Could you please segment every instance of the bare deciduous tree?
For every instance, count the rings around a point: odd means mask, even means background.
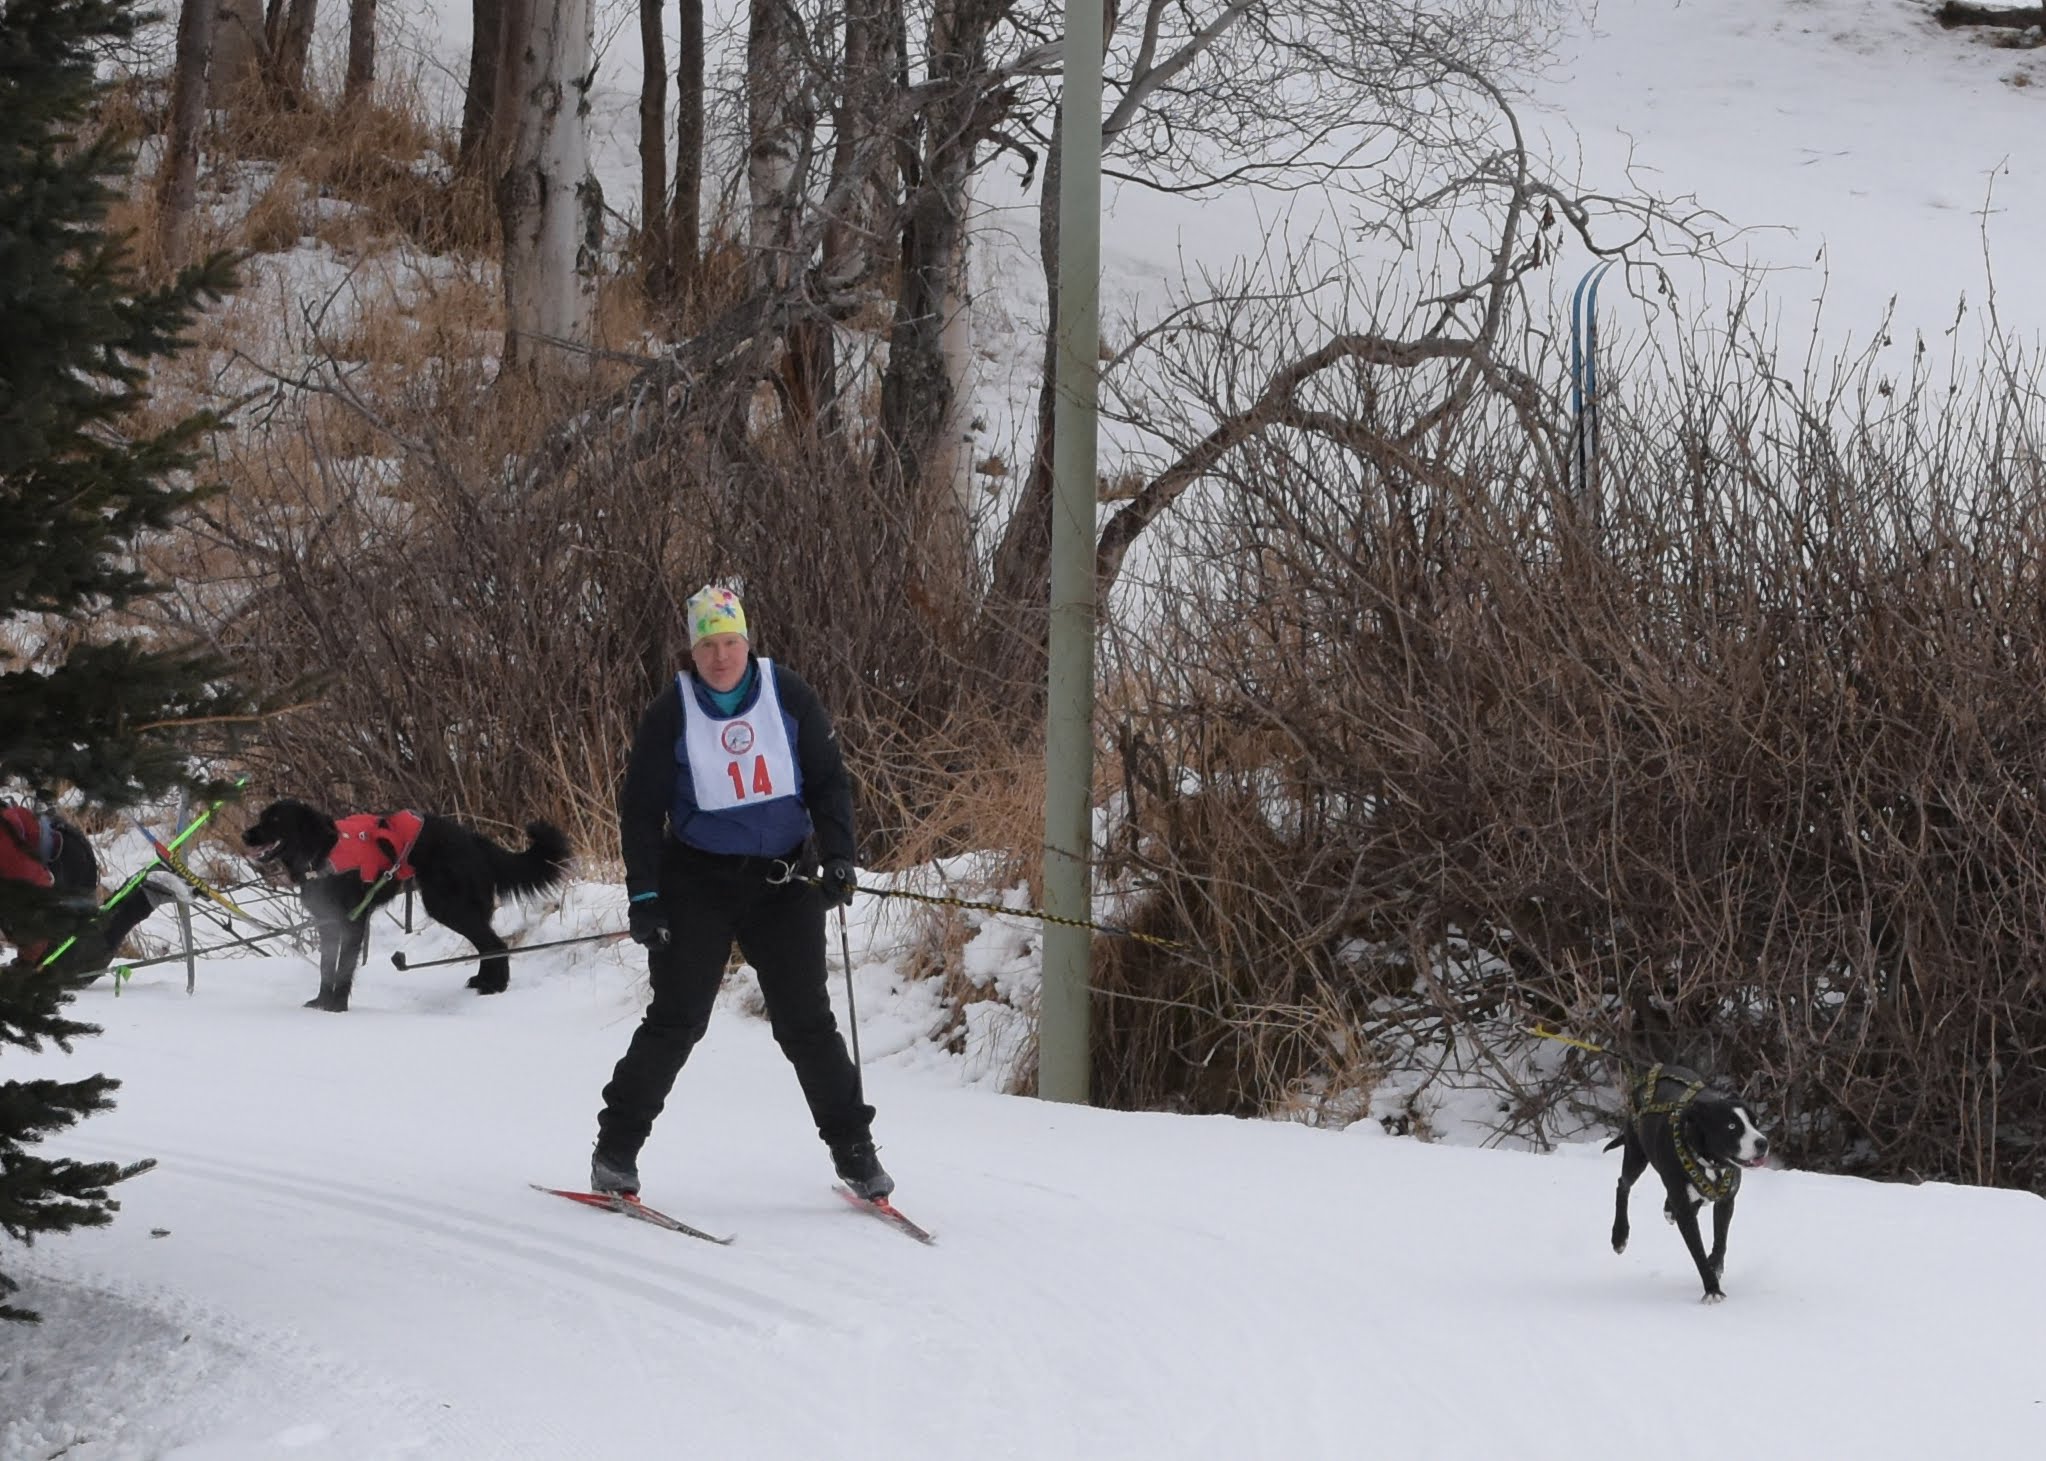
[[[196,198],[200,132],[204,123],[215,34],[217,0],[183,0],[178,25],[171,102],[165,130],[165,148],[156,179],[156,247],[160,258],[174,270],[191,262],[191,225]]]
[[[639,243],[641,262],[649,294],[659,298],[668,292],[669,255],[673,243],[667,226],[667,134],[666,121],[667,63],[661,0],[639,0],[642,77],[639,107],[639,137],[641,218]]]
[[[226,107],[266,81],[274,49],[273,35],[284,23],[284,0],[273,0],[267,13],[264,0],[220,0],[213,22],[214,42],[209,94],[210,104],[216,108]]]
[[[1199,195],[1250,182],[1280,194],[1312,189],[1352,199],[1360,217],[1393,229],[1430,227],[1425,221],[1520,187],[1524,200],[1536,184],[1491,175],[1496,156],[1525,157],[1511,133],[1511,110],[1485,77],[1541,50],[1552,7],[1543,0],[1466,0],[1425,16],[1394,0],[1305,0],[1282,6],[1263,0],[1212,0],[1197,6],[1150,0],[1120,22],[1108,48],[1108,109],[1102,120],[1105,176],[1163,191]],[[1039,240],[1050,310],[1036,437],[1023,497],[997,546],[978,660],[997,683],[1041,679],[1050,546],[1052,366],[1057,324],[1057,130],[1043,138],[1050,159],[1040,205]],[[1218,425],[1213,441],[1186,444],[1185,454],[1108,526],[1099,558],[1107,581],[1129,545],[1181,487],[1213,469],[1215,456],[1271,424],[1255,409],[1239,421]],[[1527,248],[1525,211],[1505,209],[1492,236],[1477,242],[1487,263],[1485,305],[1468,323],[1477,354],[1486,355],[1505,323],[1503,305]],[[1404,196],[1384,164],[1397,155],[1435,190],[1427,196]],[[1358,349],[1405,348],[1405,343],[1358,337]],[[1415,324],[1416,337],[1449,323],[1445,317]],[[1517,261],[1503,272],[1490,269],[1495,260]],[[1123,356],[1123,365],[1142,362],[1140,350]],[[1466,390],[1482,371],[1461,376]],[[1345,358],[1340,348],[1319,369]]]
[[[879,456],[874,470],[904,495],[903,516],[917,524],[915,558],[927,570],[927,612],[964,626],[973,610],[966,598],[970,513],[968,467],[963,448],[963,373],[967,356],[968,215],[971,180],[1019,97],[1012,76],[991,55],[991,41],[1012,16],[1010,0],[937,0],[931,10],[923,63],[930,96],[903,151],[906,160],[899,279],[879,412]]]
[[[494,131],[496,88],[502,64],[502,26],[503,0],[471,0],[472,42],[464,93],[463,117],[458,148],[459,164],[468,172],[484,171],[483,158]]]
[[[318,0],[288,0],[287,4],[273,8],[266,30],[269,53],[266,80],[278,100],[286,104],[296,104],[303,96],[312,41],[317,19]]]
[[[667,257],[672,291],[679,295],[696,286],[701,254],[701,200],[704,177],[706,56],[703,0],[679,0],[676,85],[677,99],[676,150],[673,187],[668,222],[669,243]]]
[[[791,0],[755,0],[751,8],[747,47],[747,243],[753,287],[762,294],[786,290],[806,262],[794,252],[807,171],[815,141],[815,87],[819,78],[805,60],[810,43],[803,16]]]
[[[510,0],[503,13],[505,66],[499,92],[497,131],[504,138],[496,194],[504,245],[504,290],[507,309],[505,359],[507,367],[573,369],[587,362],[576,350],[591,344],[602,227],[602,194],[590,169],[587,124],[594,18],[593,0]]]
[[[350,0],[347,62],[344,83],[344,100],[351,103],[367,98],[374,82],[375,68],[377,0]]]

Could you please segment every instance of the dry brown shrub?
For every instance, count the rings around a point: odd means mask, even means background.
[[[1173,574],[1151,587],[1163,621],[1147,641],[1117,646],[1154,697],[1120,729],[1136,805],[1125,871],[1155,887],[1138,925],[1197,945],[1188,961],[1138,945],[1103,945],[1095,1077],[1111,1101],[1273,1111],[1338,1070],[1329,1012],[1384,1053],[1458,1037],[1497,1063],[1506,1121],[1535,1126],[1601,1072],[1571,1061],[1539,1081],[1509,1074],[1538,1018],[1612,1047],[1633,1065],[1673,1059],[1743,1085],[1789,1160],[1846,1171],[2046,1186],[2046,856],[2046,473],[2036,446],[2040,393],[2002,359],[1956,389],[1923,368],[1901,382],[1851,368],[1786,393],[1737,361],[1699,355],[1694,374],[1609,401],[1595,511],[1561,491],[1509,425],[1470,419],[1424,463],[1351,436],[1274,435],[1231,460],[1229,492],[1189,505]],[[1400,383],[1381,378],[1331,409],[1384,412]]]
[[[543,814],[581,828],[590,846],[612,847],[610,792],[638,715],[684,657],[679,603],[706,579],[742,575],[762,651],[786,657],[827,694],[857,765],[886,738],[857,733],[875,694],[832,694],[857,678],[847,651],[861,639],[847,611],[865,563],[856,491],[826,494],[835,520],[804,522],[758,494],[785,492],[806,499],[841,474],[789,458],[754,479],[750,499],[685,436],[655,458],[623,463],[605,456],[602,439],[560,443],[556,424],[585,412],[601,377],[577,393],[508,378],[485,390],[453,365],[334,379],[334,405],[242,434],[239,489],[218,510],[222,534],[240,556],[231,608],[203,626],[274,692],[317,666],[331,699],[376,711],[340,727],[327,715],[270,727],[255,755],[278,791],[292,786],[351,805],[410,802],[512,822]],[[411,324],[352,342],[384,366],[405,360]],[[896,601],[872,601],[873,616],[902,635],[921,632]]]

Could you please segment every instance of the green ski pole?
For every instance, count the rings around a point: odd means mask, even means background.
[[[154,852],[151,858],[118,889],[106,902],[100,905],[91,922],[94,926],[135,889],[162,859]],[[166,848],[173,853],[199,830],[228,799],[224,797],[215,801],[169,841]],[[40,961],[38,968],[46,968],[68,951],[76,942],[79,935],[75,933],[66,938]],[[237,792],[247,785],[250,777],[245,774],[236,780],[232,789]]]

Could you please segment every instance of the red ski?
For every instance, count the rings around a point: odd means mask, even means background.
[[[534,1189],[602,1210],[609,1210],[672,1231],[719,1245],[730,1245],[736,1236],[717,1236],[648,1206],[634,1196],[552,1188],[539,1183],[530,1183]]]
[[[876,1216],[906,1235],[926,1245],[934,1245],[937,1237],[910,1219],[885,1198],[869,1199],[861,1197],[845,1187],[833,1185],[832,1190],[851,1206]]]

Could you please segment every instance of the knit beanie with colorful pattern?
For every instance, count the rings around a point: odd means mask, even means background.
[[[686,601],[685,609],[691,649],[708,636],[726,633],[748,634],[747,623],[742,605],[737,595],[728,588],[708,585]]]

